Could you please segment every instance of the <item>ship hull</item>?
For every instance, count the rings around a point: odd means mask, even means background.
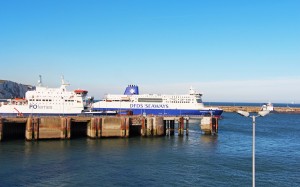
[[[223,112],[223,110],[213,109],[203,109],[199,110],[191,109],[142,109],[124,108],[95,108],[92,110],[97,111],[116,111],[119,113],[125,113],[132,112],[133,115],[168,115],[181,116],[185,115],[188,116],[195,115],[199,116],[198,115],[202,116],[207,115],[221,116],[221,115]]]

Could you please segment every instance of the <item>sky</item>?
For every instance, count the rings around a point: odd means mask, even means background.
[[[37,85],[38,75],[42,75],[44,85],[51,87],[60,87],[61,75],[71,84],[70,89],[75,89],[79,88],[88,90],[90,95],[100,99],[107,93],[122,94],[127,84],[137,84],[140,88],[140,93],[185,94],[191,86],[203,93],[203,100],[207,102],[249,102],[300,103],[300,1],[296,0],[190,0],[94,0],[42,0],[1,0],[0,5],[0,79],[9,80],[24,84]]]

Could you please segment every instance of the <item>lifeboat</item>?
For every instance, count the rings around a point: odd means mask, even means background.
[[[15,99],[11,99],[10,102],[11,104],[18,105],[22,105],[27,104],[27,100],[24,98],[13,98]]]
[[[12,100],[19,101],[26,101],[26,99],[24,98],[15,98]]]
[[[78,89],[73,91],[76,92],[74,93],[81,95],[85,95],[89,92],[86,90]]]

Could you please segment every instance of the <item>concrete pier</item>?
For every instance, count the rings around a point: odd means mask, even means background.
[[[202,131],[203,132],[205,133],[203,134],[214,135],[218,133],[218,118],[214,117],[213,117],[207,116],[209,117],[203,117],[201,120],[200,127]]]
[[[29,141],[35,140],[52,139],[69,139],[81,137],[98,138],[120,137],[125,138],[133,136],[140,136],[147,137],[164,136],[166,135],[171,136],[175,135],[176,128],[174,123],[178,123],[178,127],[177,132],[178,136],[188,135],[188,117],[173,117],[151,116],[95,116],[86,117],[82,116],[53,116],[51,117],[14,117],[0,118],[0,141],[12,139],[25,139]]]

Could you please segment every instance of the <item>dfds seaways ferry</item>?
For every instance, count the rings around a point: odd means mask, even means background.
[[[62,77],[62,85],[58,88],[49,88],[42,86],[41,75],[35,90],[27,91],[24,98],[20,98],[10,99],[4,102],[0,102],[0,116],[18,116],[41,115],[77,115],[81,114],[87,106],[88,100],[87,95],[88,91],[79,89],[72,91],[67,91],[67,86],[70,84],[66,84]]]
[[[197,92],[191,87],[188,94],[182,95],[174,95],[152,94],[143,94],[139,95],[139,91],[138,86],[134,85],[129,85],[126,89],[123,95],[117,95],[109,94],[103,99],[97,102],[93,103],[92,108],[93,111],[100,111],[104,112],[113,111],[120,113],[124,112],[131,112],[135,115],[185,115],[189,116],[194,115],[212,115],[220,117],[223,111],[223,110],[218,108],[204,107],[202,100],[202,94]]]

